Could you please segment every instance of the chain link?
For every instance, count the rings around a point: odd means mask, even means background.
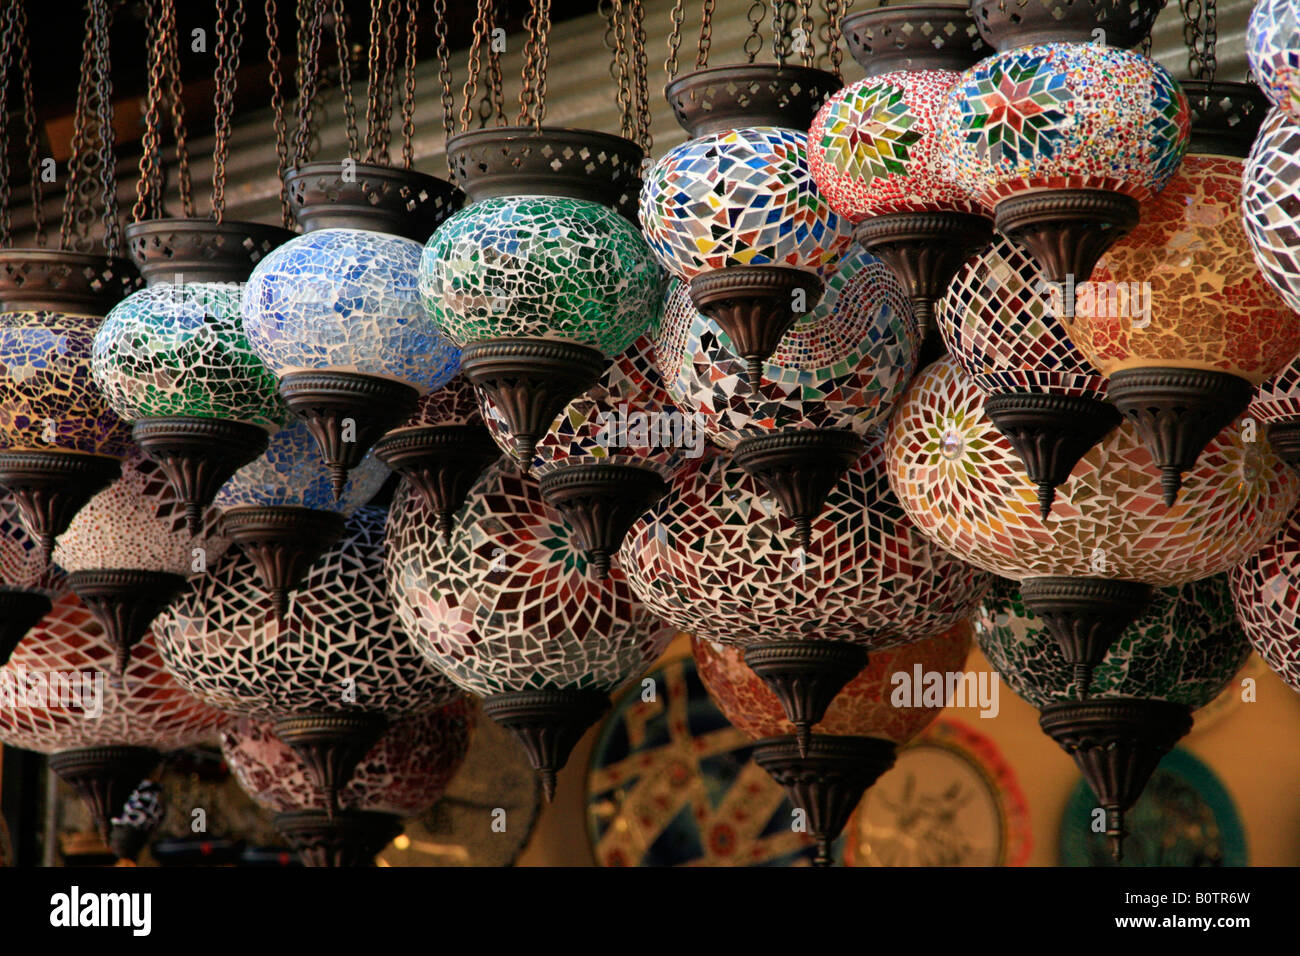
[[[468,59],[466,80],[463,89],[463,99],[459,118],[461,132],[468,130],[473,116],[473,104],[479,89],[479,76],[482,66],[481,56],[483,44],[487,41],[492,17],[492,0],[478,0],[472,40]]]
[[[799,28],[802,40],[802,47],[799,51],[802,63],[806,67],[813,67],[815,55],[815,42],[816,32],[812,15],[811,0],[799,0]]]
[[[831,71],[836,78],[842,80],[843,46],[842,19],[847,3],[842,6],[840,0],[821,0],[827,19],[827,30],[826,41]]]
[[[653,142],[651,127],[651,119],[647,43],[645,28],[645,13],[642,0],[630,0],[630,32],[632,44],[631,56],[633,61],[633,83],[635,95],[636,141],[642,148],[644,154],[643,161],[648,163],[652,152]]]
[[[1216,46],[1217,42],[1217,9],[1216,0],[1205,0],[1205,15],[1206,23],[1203,49],[1204,77],[1209,85],[1213,84],[1217,70]]]
[[[288,199],[288,190],[283,178],[288,166],[289,151],[288,134],[283,85],[283,58],[280,50],[276,0],[265,0],[266,36],[268,46],[269,80],[271,87],[271,100],[276,138],[277,174],[280,184],[280,201],[283,227],[290,228],[292,224],[292,214]]]
[[[616,97],[620,112],[620,134],[630,139],[635,135],[633,113],[633,97],[629,53],[627,45],[627,30],[623,0],[608,0],[607,17],[608,28],[606,32],[607,47],[611,50],[610,72],[616,83]]]
[[[332,7],[333,28],[339,74],[338,82],[343,97],[346,133],[348,145],[348,156],[354,160],[360,159],[360,152],[356,105],[354,95],[351,71],[351,52],[347,34],[347,16],[344,0],[333,0]]]
[[[142,151],[139,163],[139,178],[131,216],[133,223],[160,216],[160,200],[155,190],[161,182],[160,124],[161,120],[166,44],[162,36],[163,20],[160,9],[161,0],[145,0],[147,73]]]
[[[326,9],[326,0],[299,0],[298,13],[299,22],[298,41],[299,52],[297,117],[298,123],[294,139],[294,167],[299,168],[308,158],[312,149],[314,114],[314,101],[319,87],[321,67],[321,36],[323,31]]]
[[[225,206],[226,167],[229,154],[231,128],[244,30],[245,12],[243,0],[233,0],[233,8],[228,6],[228,0],[217,0],[215,94],[212,208],[213,219],[218,223],[223,221]]]
[[[444,144],[455,132],[453,77],[451,69],[448,39],[447,0],[434,0],[434,28],[439,68],[440,96],[444,134]],[[450,158],[447,167],[451,171]]]
[[[399,45],[399,33],[402,22],[402,0],[389,0],[388,13],[389,20],[387,31],[381,92],[380,124],[376,134],[375,160],[387,163],[389,159],[393,130],[392,121],[397,71],[397,53]]]
[[[166,45],[164,61],[176,157],[178,186],[183,216],[193,219],[195,210],[184,109],[183,88],[180,73],[179,35],[174,0],[163,0],[162,7],[164,41]],[[161,181],[158,188],[161,196]],[[158,172],[162,176],[161,164]]]
[[[108,0],[87,0],[86,17],[74,120],[67,189],[60,232],[60,248],[87,252],[91,248],[90,231],[95,218],[95,206],[99,203],[105,251],[109,256],[116,255],[118,243],[117,208],[114,169],[111,88],[111,64],[108,53],[108,36],[112,17]],[[92,143],[92,126],[95,138]]]
[[[17,41],[15,22],[15,13],[19,3],[10,0],[4,12],[4,23],[0,31],[0,246],[9,247],[12,243],[12,228],[11,209],[12,195],[9,158],[10,154],[8,90],[9,82],[8,67],[15,59],[14,47]]]
[[[495,42],[488,42],[488,77],[485,101],[489,105],[483,120],[485,126],[489,116],[494,116],[496,125],[503,126],[507,123],[505,105],[501,51],[497,49]],[[502,17],[497,16],[502,12],[496,2],[492,2],[488,36],[492,37]]]
[[[520,91],[518,125],[532,125],[539,130],[545,114],[547,70],[549,56],[550,0],[533,0],[526,23],[528,35],[524,50],[523,83]]]
[[[22,90],[23,110],[23,120],[27,138],[27,150],[29,167],[31,171],[30,186],[35,242],[37,246],[43,246],[45,242],[44,227],[43,186],[39,170],[40,163],[38,130],[35,109],[27,14],[24,2],[16,2],[15,27],[17,39],[17,59]]]
[[[670,81],[676,77],[678,72],[678,60],[684,17],[684,0],[676,0],[670,14],[672,25],[668,41],[669,54],[665,61],[665,71]]]
[[[712,19],[715,8],[715,0],[704,0],[702,8],[701,23],[697,49],[696,69],[707,68],[711,45]]]
[[[750,30],[743,44],[743,49],[747,57],[747,63],[754,63],[763,46],[763,40],[761,29],[766,17],[766,7],[765,0],[753,0],[746,14],[747,20],[750,24]]]
[[[406,0],[404,76],[402,111],[402,127],[403,145],[402,149],[403,167],[407,169],[412,168],[414,159],[414,121],[415,109],[417,49],[419,18],[418,0]]]

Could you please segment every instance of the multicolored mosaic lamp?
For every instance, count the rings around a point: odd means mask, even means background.
[[[213,503],[222,510],[222,529],[253,561],[262,584],[270,590],[279,614],[287,611],[290,591],[296,588],[309,567],[343,534],[344,520],[373,497],[389,474],[381,462],[370,456],[351,472],[341,495],[334,493],[334,474],[314,452],[315,441],[308,425],[300,422],[286,426],[272,436],[263,455],[238,471],[219,491]]]
[[[865,792],[894,762],[897,748],[917,735],[937,717],[943,706],[894,706],[898,685],[894,675],[904,673],[910,676],[917,666],[924,672],[952,673],[962,670],[972,644],[970,624],[963,619],[938,635],[872,654],[870,662],[843,687],[814,728],[805,756],[798,751],[795,726],[786,718],[781,702],[771,689],[746,665],[741,648],[693,638],[692,650],[701,678],[711,698],[732,724],[758,742],[753,758],[785,788],[793,804],[805,810],[819,850],[814,865],[827,866],[833,864],[832,846]]]
[[[1161,190],[1175,172],[1187,145],[1190,109],[1180,87],[1163,67],[1136,53],[1095,43],[1055,43],[1008,50],[986,59],[965,72],[949,93],[940,142],[954,181],[994,211],[997,230],[1030,253],[1047,282],[1087,281],[1100,254],[1138,223],[1139,205]]]
[[[599,577],[607,577],[613,555],[617,553],[631,524],[668,490],[668,481],[689,456],[703,454],[703,435],[684,423],[673,408],[654,363],[655,347],[650,337],[642,335],[611,364],[598,383],[569,403],[537,443],[528,471],[538,479],[541,496],[572,527],[576,542]],[[483,416],[496,443],[508,454],[516,444],[505,417],[485,392],[479,395]]]
[[[1293,515],[1264,546],[1231,572],[1233,596],[1238,617],[1252,646],[1264,660],[1291,688],[1300,694],[1300,579],[1296,554],[1300,549],[1300,512]]]
[[[662,628],[649,611],[636,602],[621,568],[613,568],[605,578],[590,576],[584,555],[572,542],[561,516],[544,502],[536,486],[500,462],[489,469],[470,494],[448,544],[441,541],[423,499],[410,487],[399,490],[388,521],[387,586],[403,626],[426,657],[463,689],[484,698],[484,712],[511,731],[524,745],[550,799],[557,775],[580,737],[608,707],[610,692],[641,673],[659,654],[675,632]]]
[[[855,225],[857,242],[889,264],[907,291],[923,339],[934,330],[933,308],[964,261],[990,241],[993,227],[981,204],[947,176],[946,162],[940,149],[940,129],[949,91],[963,71],[993,52],[980,38],[967,6],[947,4],[911,4],[859,12],[846,17],[841,25],[851,53],[868,76],[833,95],[819,111],[807,135],[810,173],[830,207]]]
[[[620,556],[633,590],[656,615],[700,638],[743,646],[746,663],[774,690],[795,727],[800,752],[807,752],[812,726],[822,719],[832,698],[867,663],[868,653],[933,635],[969,615],[988,583],[988,576],[929,543],[911,524],[888,485],[883,447],[878,443],[854,463],[828,496],[825,508],[815,520],[812,548],[791,553],[782,543],[790,523],[744,470],[721,456],[680,472],[668,495],[632,529]]]
[[[1251,71],[1272,104],[1287,115],[1293,121],[1300,121],[1300,13],[1290,0],[1257,0],[1249,17],[1246,40],[1246,52]]]
[[[1044,283],[1032,258],[1008,240],[1000,237],[990,248],[962,267],[938,309],[938,326],[949,353],[986,396],[985,411],[1014,448],[1028,477],[1036,485],[1038,510],[1045,520],[1050,514],[1057,487],[1067,479],[1080,458],[1122,419],[1119,412],[1106,401],[1106,380],[1073,345],[1061,321],[1065,311],[1063,297]]]
[[[250,559],[234,553],[193,583],[172,605],[156,624],[159,651],[174,677],[195,696],[224,711],[274,722],[276,734],[298,753],[329,800],[328,809],[339,809],[335,800],[361,759],[393,719],[436,709],[457,697],[457,689],[420,654],[400,626],[386,595],[383,576],[385,511],[364,507],[351,516],[342,541],[312,564],[283,619],[277,613],[274,596],[257,582]]]
[[[1242,176],[1241,207],[1246,236],[1260,273],[1281,295],[1292,310],[1300,312],[1300,236],[1296,232],[1294,211],[1300,189],[1300,126],[1282,111],[1272,110],[1267,116],[1250,152]]]
[[[1281,458],[1294,466],[1300,465],[1300,355],[1281,370],[1257,387],[1246,414],[1251,419],[1266,427],[1270,445]]]
[[[1187,157],[1164,190],[1145,205],[1141,223],[1099,258],[1090,284],[1070,290],[1075,306],[1062,315],[1068,332],[1083,353],[1109,380],[1109,398],[1138,428],[1161,469],[1161,486],[1168,505],[1176,499],[1181,478],[1215,434],[1245,410],[1253,387],[1278,370],[1300,350],[1300,318],[1259,275],[1241,226],[1242,165],[1267,110],[1267,101],[1255,86],[1218,80],[1184,82],[1192,110],[1191,143]]]
[[[1040,726],[1074,759],[1106,813],[1106,829],[1115,859],[1121,859],[1125,830],[1124,815],[1134,805],[1159,761],[1193,726],[1193,712],[1216,698],[1243,666],[1251,650],[1235,617],[1227,577],[1219,575],[1177,587],[1157,589],[1147,610],[1127,627],[1094,670],[1087,700],[1078,700],[1077,673],[1064,657],[1049,624],[1045,624],[1026,605],[1012,582],[1000,581],[990,591],[974,624],[980,647],[1013,692],[1041,711]]]
[[[656,340],[656,363],[672,402],[715,444],[734,453],[736,461],[769,490],[795,525],[795,540],[807,549],[813,521],[830,490],[883,426],[916,367],[921,340],[905,293],[889,267],[859,247],[850,247],[823,271],[826,292],[817,307],[797,319],[765,365],[761,384],[754,390],[726,332],[694,306],[684,282],[671,280]]]
[[[328,798],[296,753],[276,736],[273,724],[244,717],[230,723],[221,734],[222,755],[242,788],[262,807],[276,814],[275,823],[307,866],[341,867],[373,865],[376,854],[403,830],[403,819],[424,813],[438,801],[466,757],[476,713],[470,699],[463,697],[432,712],[394,721],[362,758],[345,788],[338,794],[339,809],[332,817],[327,810]]]
[[[463,504],[470,489],[488,466],[500,457],[500,451],[482,418],[475,389],[466,377],[462,375],[422,397],[415,413],[399,427],[389,432],[374,445],[373,455],[415,486],[435,516],[435,524],[445,540],[449,539],[455,514]]]
[[[814,308],[824,292],[818,272],[849,243],[850,227],[821,196],[809,165],[805,132],[825,98],[840,85],[833,75],[804,66],[753,64],[699,69],[672,80],[664,91],[677,118],[692,138],[664,155],[647,174],[640,198],[640,222],[653,251],[665,268],[689,284],[693,303],[725,330],[745,365],[750,386],[757,391],[765,362],[800,315]]]
[[[30,534],[23,523],[17,501],[11,495],[3,494],[0,498],[0,667],[5,663],[18,643],[51,609],[51,601],[67,590],[66,578],[61,569],[50,564],[41,553],[40,545]]]
[[[188,508],[178,497],[160,465],[138,452],[122,464],[122,477],[98,494],[76,515],[55,546],[54,561],[68,572],[68,584],[100,621],[117,653],[116,670],[119,680],[125,673],[132,650],[165,606],[183,588],[188,577],[206,572],[228,548],[230,541],[219,534],[219,513],[210,509],[197,537],[187,530]]]
[[[77,791],[89,807],[102,835],[107,839],[109,821],[123,805],[128,795],[160,762],[162,752],[197,744],[213,736],[224,720],[223,715],[193,697],[170,676],[157,652],[154,633],[148,634],[135,649],[126,681],[119,683],[103,679],[118,655],[98,620],[74,593],[68,592],[55,600],[52,609],[19,644],[0,673],[4,686],[24,695],[24,706],[0,706],[0,744],[51,754],[50,767]],[[51,681],[57,674],[67,682],[64,693],[50,695]]]
[[[910,520],[937,545],[990,572],[1019,581],[1025,606],[1044,619],[1076,672],[1079,692],[1086,693],[1094,670],[1126,627],[1144,611],[1154,588],[1180,585],[1225,571],[1256,551],[1292,510],[1300,494],[1300,479],[1273,454],[1264,438],[1237,426],[1219,433],[1186,480],[1177,506],[1167,509],[1154,491],[1158,470],[1132,424],[1124,421],[1081,459],[1068,480],[1059,487],[1057,502],[1048,520],[1031,507],[1038,490],[1022,473],[1014,449],[984,413],[984,395],[950,358],[933,363],[917,377],[892,421],[887,442],[890,479]]]

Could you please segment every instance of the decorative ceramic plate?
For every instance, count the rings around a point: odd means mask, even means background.
[[[962,721],[940,718],[899,752],[896,764],[867,793],[845,829],[844,863],[851,866],[1017,866],[1026,864],[1033,844],[1026,801],[1013,771],[990,739]]]
[[[1177,747],[1162,760],[1125,822],[1129,833],[1124,843],[1124,866],[1247,866],[1249,861],[1244,830],[1231,796],[1211,770],[1187,750]],[[1082,779],[1071,795],[1062,820],[1059,841],[1061,865],[1078,866],[1115,866],[1106,837],[1092,831],[1090,824],[1096,800],[1088,784]]]

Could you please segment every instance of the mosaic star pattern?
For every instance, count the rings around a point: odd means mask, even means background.
[[[1237,613],[1250,644],[1260,656],[1291,688],[1300,693],[1300,514],[1294,514],[1263,547],[1231,572],[1232,591]]]
[[[342,495],[335,501],[328,471],[322,461],[315,442],[304,422],[295,421],[273,434],[263,455],[241,468],[218,492],[214,504],[223,511],[238,506],[299,506],[322,511],[334,511],[347,516],[373,498],[390,473],[383,463],[369,453],[350,473]]]
[[[569,403],[538,442],[530,473],[537,478],[570,463],[616,462],[650,467],[666,479],[671,477],[689,455],[703,453],[704,435],[696,433],[693,421],[689,433],[685,431],[681,416],[667,396],[654,363],[655,349],[653,341],[644,334],[613,361],[598,383]],[[514,437],[501,413],[487,392],[479,392],[482,415],[494,440],[506,455],[512,453]]]
[[[1261,434],[1246,442],[1240,419],[1212,441],[1187,475],[1177,505],[1167,509],[1161,499],[1159,472],[1132,424],[1124,422],[1088,451],[1061,487],[1051,514],[1045,521],[1035,509],[1036,488],[1024,475],[1019,457],[984,412],[984,395],[950,358],[932,364],[917,376],[892,419],[887,439],[890,480],[908,516],[924,534],[948,551],[996,574],[1017,580],[1044,575],[1091,576],[1141,581],[1165,588],[1226,571],[1259,548],[1284,520],[1300,497],[1300,478],[1274,454]]]
[[[458,696],[455,687],[414,648],[386,595],[383,575],[385,511],[365,507],[351,517],[343,540],[311,566],[300,588],[291,594],[289,611],[281,622],[250,561],[236,548],[207,575],[194,581],[155,623],[159,650],[177,680],[198,697],[223,710],[264,720],[297,712],[369,711],[396,717],[436,709]]]
[[[827,288],[819,305],[798,319],[765,365],[759,395],[755,396],[728,334],[693,307],[685,282],[670,281],[662,320],[656,335],[656,363],[670,398],[683,413],[693,416],[712,442],[728,450],[748,435],[794,427],[848,428],[867,436],[884,424],[915,370],[920,342],[910,303],[890,268],[861,248],[854,245],[822,272]]]
[[[822,721],[813,726],[813,733],[836,736],[867,736],[885,738],[901,745],[916,736],[938,716],[941,708],[894,706],[890,699],[896,687],[892,675],[902,672],[911,675],[916,664],[924,671],[955,672],[963,669],[972,644],[971,624],[964,619],[937,635],[894,648],[871,652],[867,667],[841,690],[832,701]],[[744,662],[742,648],[694,638],[691,648],[701,677],[711,697],[730,722],[754,740],[796,733],[774,692]]]
[[[459,350],[439,333],[420,301],[416,282],[422,246],[413,240],[382,233],[336,228],[308,232],[283,244],[257,263],[245,287],[242,304],[244,332],[257,355],[276,375],[305,370],[336,370],[396,379],[423,392],[444,385],[459,370]]]
[[[1006,197],[1032,189],[1096,189],[1125,194],[1141,202],[1158,192],[1175,172],[1186,149],[1190,126],[1189,108],[1182,90],[1162,66],[1134,52],[1096,44],[1054,43],[1014,49],[987,58],[966,71],[950,91],[941,128],[941,152],[947,157],[951,176],[990,208]]]
[[[1300,121],[1300,13],[1293,0],[1257,0],[1249,18],[1246,41],[1247,58],[1255,79],[1274,106],[1288,114],[1293,121]]]
[[[276,378],[252,351],[242,329],[240,289],[236,283],[193,283],[181,285],[161,284],[136,291],[112,309],[96,332],[92,352],[92,375],[115,413],[128,420],[183,416],[239,421],[274,429],[289,416],[278,396]]]
[[[818,191],[809,166],[805,132],[773,127],[756,127],[721,132],[691,140],[666,153],[647,174],[641,192],[639,218],[649,244],[664,267],[681,279],[733,265],[775,265],[817,270],[831,261],[847,244],[851,235],[850,224],[836,213]]]
[[[130,428],[109,407],[93,381],[91,356],[94,336],[102,318],[45,311],[0,312],[0,450],[64,450],[124,458],[131,443]]]
[[[535,484],[520,477],[510,467],[499,464],[487,469],[457,517],[450,543],[443,543],[423,499],[404,483],[395,499],[389,519],[387,582],[403,626],[426,657],[465,690],[483,697],[527,689],[613,689],[642,673],[673,636],[634,597],[622,570],[615,567],[606,579],[597,579],[570,538],[562,517],[543,502]]]
[[[998,238],[987,251],[965,263],[937,307],[938,326],[949,352],[985,394],[1016,392],[1045,392],[1091,398],[1105,398],[1106,381],[1071,342],[1059,318],[1065,313],[1062,292],[1044,284],[1034,260],[1007,239]]]
[[[341,809],[390,813],[405,817],[418,815],[437,802],[464,760],[474,727],[475,713],[471,700],[463,697],[437,710],[394,722],[367,753],[337,799]],[[222,755],[244,791],[262,807],[274,813],[306,809],[326,810],[327,796],[312,780],[300,758],[275,735],[270,722],[258,722],[245,717],[230,722],[221,734]]]
[[[115,671],[115,650],[96,618],[70,591],[55,601],[51,610],[18,645],[8,663],[0,671],[0,695],[7,698],[0,708],[0,744],[49,754],[84,747],[119,745],[150,747],[164,751],[197,744],[210,738],[226,718],[191,695],[168,673],[156,647],[156,630],[147,633],[134,649],[121,686],[107,675]],[[78,688],[86,678],[92,678],[102,711],[84,705],[85,699],[51,693],[51,679],[57,671],[67,679],[76,675]],[[17,705],[20,693],[25,706]]]
[[[878,442],[838,481],[812,526],[812,548],[806,555],[792,547],[793,525],[753,479],[723,456],[680,473],[669,492],[630,531],[619,555],[635,592],[660,618],[703,639],[741,645],[788,639],[847,641],[877,649],[932,636],[968,616],[988,584],[987,576],[930,544],[912,525],[887,484],[883,450]]]
[[[1124,631],[1093,672],[1089,698],[1125,697],[1166,700],[1198,708],[1214,700],[1245,664],[1251,649],[1235,616],[1227,575],[1218,575],[1178,587],[1157,589],[1148,610]],[[1044,623],[1024,606],[1016,584],[1000,579],[990,590],[974,620],[977,641],[990,662],[1017,695],[1038,709],[1056,700],[1077,699],[1073,669]]]
[[[1296,230],[1294,210],[1300,198],[1300,127],[1284,113],[1274,110],[1268,114],[1253,145],[1244,170],[1241,207],[1246,235],[1259,270],[1265,280],[1280,292],[1290,308],[1300,313],[1300,231]]]
[[[870,217],[902,212],[937,210],[979,214],[983,211],[969,193],[949,178],[940,143],[940,130],[949,91],[960,75],[944,69],[888,72],[853,83],[831,97],[818,113],[808,134],[808,158],[812,176],[830,207],[854,224]]]
[[[441,331],[460,346],[500,337],[560,339],[597,349],[611,357],[621,353],[651,321],[661,278],[645,240],[625,218],[598,202],[560,197],[528,196],[486,199],[462,209],[442,224],[426,245],[419,265],[419,290],[430,316]]]
[[[191,536],[187,530],[185,509],[159,466],[138,451],[122,463],[121,477],[98,493],[74,516],[68,528],[57,540],[53,561],[68,572],[110,569],[133,569],[166,572],[186,576],[202,573],[217,562],[232,543],[219,530],[220,512],[215,508],[207,508],[199,535]]]
[[[1114,290],[1116,294],[1094,295],[1091,301],[1079,298],[1074,320],[1066,320],[1070,335],[1095,366],[1108,375],[1125,368],[1163,366],[1199,368],[1233,374],[1257,384],[1287,363],[1300,349],[1300,318],[1261,276],[1248,250],[1240,212],[1242,160],[1228,157],[1189,154],[1164,191],[1144,204],[1140,224],[1103,254],[1091,276],[1092,288]],[[1150,291],[1145,313],[1117,293],[1141,287],[1145,282]]]

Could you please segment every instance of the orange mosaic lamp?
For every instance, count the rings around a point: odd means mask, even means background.
[[[909,518],[934,542],[972,564],[1020,582],[1025,605],[1046,623],[1077,672],[1079,693],[1086,696],[1092,671],[1121,632],[1143,611],[1154,587],[1179,585],[1228,570],[1256,551],[1288,516],[1300,495],[1300,480],[1252,429],[1229,427],[1215,437],[1185,479],[1181,499],[1167,509],[1157,493],[1159,469],[1132,422],[1124,422],[1089,451],[1058,490],[1057,503],[1046,520],[1032,506],[1038,490],[1023,474],[1017,454],[985,412],[983,392],[950,360],[943,360],[922,371],[899,406],[886,441],[890,480]]]
[[[913,739],[935,720],[943,706],[894,706],[897,673],[961,671],[972,646],[972,626],[963,619],[935,636],[873,654],[868,664],[841,689],[816,725],[806,754],[800,754],[794,738],[796,727],[786,716],[780,698],[747,666],[742,648],[694,637],[691,648],[702,680],[711,698],[732,724],[758,742],[753,758],[785,788],[793,804],[805,810],[818,846],[817,866],[831,864],[831,847],[866,790],[894,763],[897,747]]]
[[[1256,268],[1243,226],[1241,208],[1243,163],[1267,110],[1267,100],[1254,85],[1215,81],[1212,93],[1205,81],[1184,82],[1193,112],[1189,154],[1164,190],[1145,204],[1141,223],[1100,257],[1089,283],[1067,289],[1063,321],[1074,343],[1109,380],[1109,399],[1135,424],[1157,461],[1165,503],[1174,504],[1182,478],[1215,435],[1245,410],[1254,387],[1281,369],[1300,349],[1300,318]]]

